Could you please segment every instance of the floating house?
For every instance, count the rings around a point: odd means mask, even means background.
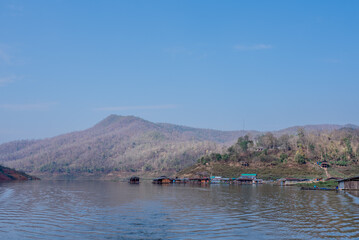
[[[256,176],[258,175],[254,174],[243,174],[238,178],[224,178],[220,176],[211,176],[210,179],[210,183],[213,184],[250,184],[263,183],[263,180],[261,179],[257,179]]]
[[[190,178],[189,181],[190,183],[201,184],[205,184],[210,183],[210,178],[204,177],[202,178]]]
[[[257,183],[257,174],[241,174],[241,176],[234,181],[238,184],[253,184]]]
[[[281,185],[293,185],[299,183],[309,182],[309,180],[307,179],[290,178],[283,178],[285,179],[280,179]]]
[[[158,178],[153,180],[152,183],[155,184],[169,184],[173,182],[173,180],[165,176],[162,176]]]
[[[140,182],[140,178],[135,176],[134,176],[130,178],[129,183],[132,184],[139,184]]]
[[[233,183],[233,179],[231,178],[222,178],[221,181],[221,183],[226,184],[228,184]]]
[[[338,184],[338,189],[343,190],[359,190],[359,176],[354,177],[340,180],[338,181],[339,185]]]
[[[211,176],[210,182],[213,184],[217,184],[221,183],[222,177],[220,176]]]
[[[174,180],[173,178],[173,183],[181,184],[185,184],[189,182],[189,179],[188,178],[184,178],[180,179],[181,178],[175,178]]]
[[[235,182],[238,184],[253,184],[253,179],[251,178],[237,178]]]

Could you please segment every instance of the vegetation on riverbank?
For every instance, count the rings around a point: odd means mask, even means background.
[[[296,186],[300,187],[317,188],[333,188],[333,189],[337,187],[338,186],[338,182],[334,180],[330,180],[330,181],[319,182],[307,183],[299,183],[294,186]]]
[[[259,164],[255,166],[249,167],[244,167],[238,164],[228,163],[224,163],[216,162],[214,163],[209,163],[205,165],[197,164],[191,167],[185,169],[177,174],[177,176],[182,177],[189,177],[210,175],[214,176],[233,177],[238,177],[244,173],[255,173],[261,178],[265,180],[275,180],[283,177],[306,178],[325,177],[325,174],[323,170],[319,168],[307,166],[292,165],[284,164],[273,166],[263,164]]]

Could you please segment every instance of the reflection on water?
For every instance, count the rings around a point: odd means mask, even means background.
[[[186,185],[155,185],[148,183],[137,185],[131,185],[124,183],[93,181],[32,181],[21,183],[0,183],[0,239],[105,239],[202,239],[206,238],[235,239],[326,239],[359,238],[359,202],[357,193],[340,193],[329,191],[301,191],[294,187],[281,187],[268,185],[254,186],[212,185],[208,186]]]

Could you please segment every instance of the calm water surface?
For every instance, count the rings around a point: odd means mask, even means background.
[[[254,186],[214,185],[207,186],[185,185],[171,185],[165,186],[142,183],[138,185],[130,185],[126,183],[99,181],[28,181],[30,182],[0,183],[0,239],[359,239],[359,198],[349,193],[341,193],[322,191],[302,191],[292,187],[281,187],[268,185]]]

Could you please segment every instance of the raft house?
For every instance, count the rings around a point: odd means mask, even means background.
[[[165,176],[160,176],[162,177],[157,178],[152,181],[153,184],[169,184],[173,182],[173,179],[171,179]]]
[[[359,189],[359,176],[355,176],[357,177],[345,178],[347,179],[338,180],[338,189],[341,190],[354,190],[358,191]]]
[[[279,180],[281,186],[284,185],[288,186],[289,185],[294,185],[298,183],[303,183],[310,182],[310,180],[309,179],[305,179],[291,178],[284,178]]]
[[[153,179],[152,183],[157,184],[168,184],[172,183],[177,184],[184,184],[188,183],[195,184],[210,184],[208,183],[215,184],[262,184],[264,180],[260,179],[257,179],[257,174],[243,174],[238,178],[224,178],[220,176],[203,177],[191,178],[174,178],[174,179],[164,176],[158,177],[160,178]]]
[[[140,182],[140,178],[136,176],[134,176],[130,178],[129,183],[132,184],[139,184]]]
[[[262,184],[263,182],[263,180],[261,179],[257,179],[257,174],[241,174],[241,176],[237,178],[224,178],[220,176],[211,176],[210,181],[211,184]]]
[[[234,182],[235,178],[224,178],[220,176],[211,176],[210,179],[210,183],[213,184],[232,184]]]
[[[173,179],[173,183],[181,184],[185,184],[189,182],[190,180],[187,178],[179,178],[175,177],[177,178]]]
[[[262,184],[263,182],[263,180],[261,179],[257,179],[257,174],[241,174],[241,176],[235,180],[235,183],[240,184]]]
[[[210,183],[210,178],[204,177],[202,178],[190,178],[189,181],[190,183],[201,184],[205,184]]]

